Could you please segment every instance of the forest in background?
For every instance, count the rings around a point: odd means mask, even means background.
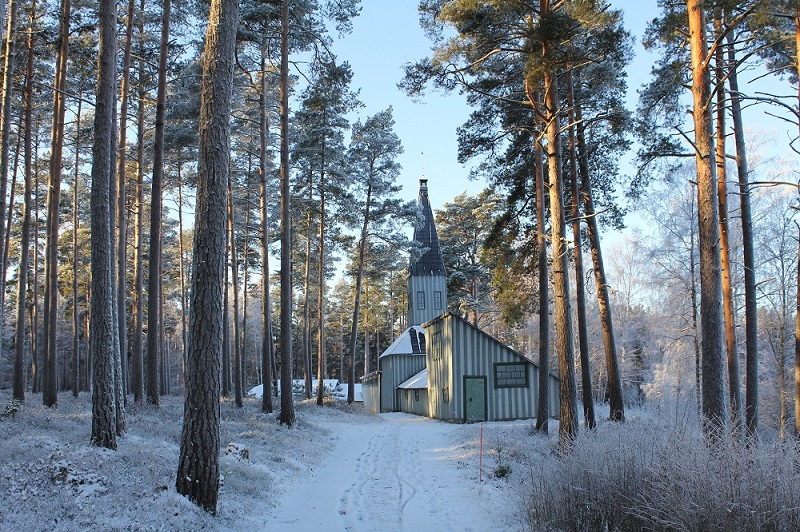
[[[419,249],[406,237],[418,214],[414,205],[399,199],[397,156],[402,150],[390,109],[367,109],[367,119],[350,120],[361,105],[347,58],[335,56],[336,35],[349,31],[360,2],[348,1],[144,2],[23,2],[9,0],[2,5],[4,36],[0,160],[0,303],[0,387],[13,386],[15,398],[41,393],[44,404],[56,407],[58,390],[92,391],[97,398],[93,442],[115,447],[114,433],[125,433],[125,402],[159,404],[159,395],[188,393],[184,376],[200,375],[239,404],[248,387],[265,382],[263,409],[270,412],[278,378],[284,382],[280,421],[293,425],[291,378],[302,378],[306,398],[312,397],[312,377],[351,380],[377,369],[377,357],[405,326],[405,269]],[[625,405],[645,405],[673,419],[697,422],[709,435],[732,426],[785,438],[797,431],[797,346],[798,256],[796,136],[763,139],[742,118],[756,112],[779,116],[798,131],[798,6],[791,2],[663,2],[645,32],[644,45],[658,56],[635,110],[624,107],[632,39],[613,3],[422,0],[419,19],[433,44],[431,56],[406,65],[401,87],[413,97],[430,88],[463,92],[475,112],[459,130],[459,161],[473,163],[473,175],[488,186],[476,196],[459,195],[436,213],[448,277],[448,307],[561,377],[560,434],[565,445],[578,434],[579,419],[592,428],[603,404],[611,420],[625,419]],[[623,198],[650,228],[609,250],[600,247],[603,230],[622,227]],[[214,314],[209,352],[192,335],[192,319]],[[197,270],[198,251],[215,250],[219,266],[204,283]],[[221,335],[218,369],[198,371],[192,359],[215,361],[216,333]],[[771,93],[746,91],[752,78],[770,78]],[[219,305],[191,304],[213,284]],[[620,170],[620,160],[635,150],[633,176]],[[203,218],[206,205],[218,216]],[[95,433],[106,422],[113,430]]]

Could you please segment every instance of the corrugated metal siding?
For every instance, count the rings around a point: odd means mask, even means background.
[[[428,408],[429,404],[428,399],[428,393],[426,389],[409,389],[405,390],[398,390],[398,402],[400,407],[400,411],[427,417],[429,416]],[[418,392],[419,400],[415,399],[415,392]]]
[[[380,374],[375,374],[365,377],[362,381],[362,394],[365,407],[369,413],[376,414],[380,413]]]
[[[381,358],[381,380],[380,393],[381,399],[380,412],[392,412],[400,410],[396,389],[398,385],[415,375],[425,368],[426,360],[426,355],[389,355]]]
[[[453,409],[452,395],[453,385],[452,368],[449,362],[453,359],[448,354],[447,347],[450,343],[451,329],[444,326],[448,323],[444,320],[438,320],[426,328],[428,345],[426,357],[428,366],[428,400],[430,417],[447,420],[457,418],[456,413]],[[450,398],[448,402],[443,401],[443,393],[446,389]]]
[[[487,389],[487,419],[491,421],[535,417],[537,408],[538,368],[528,360],[521,357],[513,351],[455,316],[448,315],[428,325],[429,339],[432,344],[428,358],[431,416],[442,419],[465,419],[465,393],[463,379],[465,375],[486,377]],[[528,382],[526,387],[495,387],[495,363],[525,363]],[[558,402],[551,399],[558,396],[558,380],[551,376],[550,412],[558,414]],[[442,358],[437,360],[432,351],[436,350],[434,337],[439,330],[441,336]],[[449,388],[449,403],[442,402],[442,390],[445,386]]]
[[[408,280],[408,298],[409,306],[408,325],[419,325],[433,319],[442,314],[446,311],[446,277],[443,275],[411,275]],[[418,292],[423,292],[425,295],[425,308],[420,310],[417,297]],[[434,301],[434,296],[435,292],[441,292],[441,304],[439,308],[435,308]]]

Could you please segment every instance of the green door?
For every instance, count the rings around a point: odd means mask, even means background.
[[[486,420],[486,412],[487,408],[486,401],[486,377],[464,377],[465,391],[465,421],[469,422]]]

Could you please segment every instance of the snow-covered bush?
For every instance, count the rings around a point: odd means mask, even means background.
[[[799,530],[800,525],[800,453],[794,444],[755,442],[748,446],[728,437],[711,444],[694,429],[628,423],[624,424],[604,424],[597,432],[580,435],[571,452],[561,457],[552,456],[534,475],[526,512],[530,530]]]

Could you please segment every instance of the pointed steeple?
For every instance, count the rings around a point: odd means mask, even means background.
[[[434,218],[428,196],[427,179],[423,178],[420,183],[419,197],[418,201],[422,211],[423,219],[422,223],[415,227],[414,240],[418,242],[425,251],[420,258],[410,264],[410,275],[446,275],[440,247],[439,240],[434,222]]]
[[[420,244],[424,252],[417,260],[412,260],[409,268],[408,285],[408,326],[419,325],[436,317],[445,312],[447,304],[446,284],[447,280],[438,237],[428,196],[427,178],[420,180],[419,201],[422,217],[414,231],[414,240]]]

